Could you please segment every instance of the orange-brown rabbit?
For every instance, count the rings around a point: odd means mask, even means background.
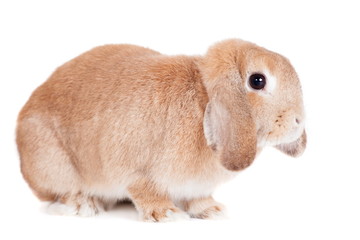
[[[205,56],[167,56],[146,48],[130,45],[108,45],[95,48],[66,63],[55,71],[49,79],[34,92],[20,113],[17,128],[17,142],[21,160],[21,170],[30,187],[41,200],[51,201],[50,210],[60,213],[86,216],[96,214],[104,205],[123,199],[131,199],[144,221],[164,221],[183,217],[210,218],[221,214],[223,206],[212,199],[211,195],[215,187],[235,176],[237,172],[250,165],[259,151],[266,145],[274,146],[293,157],[302,153],[306,145],[306,136],[304,128],[304,112],[300,82],[290,62],[280,55],[245,41],[233,39],[214,44]]]

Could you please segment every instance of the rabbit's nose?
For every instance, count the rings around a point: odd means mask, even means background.
[[[303,125],[304,123],[305,118],[300,114],[298,114],[294,116],[294,120],[293,121],[295,126],[298,126],[296,127]]]

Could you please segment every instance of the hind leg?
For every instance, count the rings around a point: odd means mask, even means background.
[[[78,171],[68,151],[64,147],[61,141],[47,120],[40,116],[32,116],[19,121],[17,132],[17,142],[21,160],[21,170],[25,179],[35,194],[40,200],[53,202],[49,206],[49,212],[64,215],[70,215],[91,216],[97,214],[101,208],[101,203],[97,198],[82,194],[82,181]]]
[[[62,145],[55,131],[49,127],[49,122],[41,116],[32,116],[19,120],[17,131],[17,143],[21,161],[21,171],[25,179],[34,193],[38,196],[40,200],[50,201],[54,201],[60,197],[70,193],[76,193],[80,192],[81,182],[81,178],[68,152]]]

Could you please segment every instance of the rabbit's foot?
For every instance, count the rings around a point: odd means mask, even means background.
[[[171,208],[163,207],[157,207],[154,209],[150,209],[142,210],[141,212],[141,216],[142,220],[149,222],[167,222],[180,220],[184,219],[188,219],[190,218],[186,213],[175,207],[169,207]]]
[[[167,194],[159,190],[155,184],[148,180],[144,179],[145,180],[139,181],[128,188],[128,190],[131,199],[135,205],[140,214],[141,219],[148,222],[164,222],[177,220],[182,219],[188,219],[189,217],[187,214],[175,206],[174,204],[167,195]]]
[[[183,202],[183,207],[186,212],[192,217],[194,218],[205,219],[215,219],[224,218],[225,216],[225,207],[221,204],[217,202],[211,197],[206,197],[208,198],[199,198],[186,201]]]
[[[88,217],[93,216],[99,213],[99,210],[103,208],[102,204],[97,198],[93,197],[86,196],[80,193],[73,195],[68,194],[62,197],[51,203],[48,207],[48,212],[52,214],[61,215],[78,215],[84,217]]]

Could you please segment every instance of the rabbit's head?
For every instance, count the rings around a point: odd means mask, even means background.
[[[239,170],[248,166],[254,159],[258,150],[267,145],[273,146],[291,156],[298,156],[303,152],[306,146],[306,135],[304,125],[305,120],[301,86],[297,74],[287,59],[278,54],[257,46],[251,43],[239,40],[226,40],[211,47],[200,65],[204,84],[209,96],[209,102],[206,108],[204,120],[204,130],[207,143],[218,153],[224,167],[230,170]]]

